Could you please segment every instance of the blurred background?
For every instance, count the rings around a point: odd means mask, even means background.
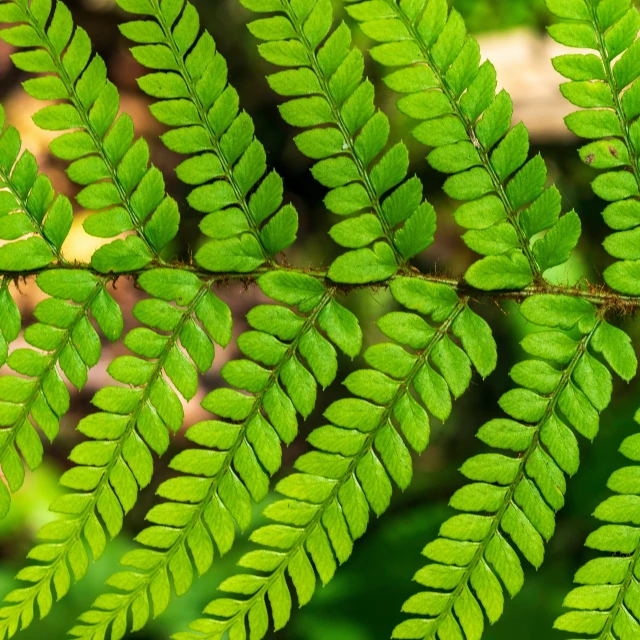
[[[482,386],[477,378],[468,393],[454,405],[453,414],[445,426],[433,419],[432,443],[416,464],[413,486],[404,493],[398,492],[387,515],[371,524],[367,536],[356,545],[354,555],[326,588],[319,588],[311,604],[295,614],[289,626],[277,636],[283,640],[378,640],[390,637],[403,601],[416,590],[409,579],[423,563],[420,552],[449,514],[448,498],[463,482],[457,470],[466,458],[483,450],[473,434],[487,420],[500,415],[496,400],[510,387],[508,371],[524,355],[517,344],[527,330],[509,305],[486,304],[476,307],[493,326],[500,353],[499,368]],[[453,5],[464,15],[470,31],[479,38],[483,54],[497,66],[500,85],[510,92],[516,105],[515,121],[523,120],[531,131],[533,145],[546,159],[551,179],[563,192],[565,210],[575,208],[582,219],[584,234],[574,261],[554,274],[559,283],[575,282],[581,276],[596,284],[609,261],[600,244],[607,233],[600,214],[604,204],[593,196],[589,183],[595,174],[578,161],[578,142],[566,131],[562,118],[570,110],[558,91],[559,79],[549,60],[560,51],[544,33],[550,18],[542,0],[454,0]],[[559,515],[557,532],[547,550],[547,561],[537,573],[527,566],[527,581],[521,594],[508,605],[503,619],[486,633],[487,640],[561,638],[551,627],[576,570],[589,556],[582,544],[596,523],[589,514],[606,495],[606,477],[624,462],[617,450],[623,438],[634,431],[633,414],[638,407],[638,385],[616,382],[613,406],[602,415],[602,430],[595,447],[583,442],[582,468],[570,484],[566,507]],[[257,135],[266,147],[271,164],[284,176],[288,199],[299,209],[301,228],[298,241],[288,260],[300,266],[329,264],[336,249],[325,234],[333,221],[322,205],[323,190],[310,178],[309,162],[298,153],[292,141],[293,133],[279,118],[276,99],[263,77],[269,72],[245,26],[249,16],[237,0],[193,0],[229,63],[231,81],[240,93],[242,106],[255,118]],[[58,493],[57,478],[68,467],[67,454],[80,439],[74,430],[78,420],[89,411],[92,393],[109,382],[105,365],[124,348],[106,344],[102,363],[92,371],[87,388],[75,398],[56,444],[47,448],[46,462],[15,497],[9,517],[0,522],[0,597],[9,591],[40,526],[50,517],[46,508]],[[77,22],[87,29],[109,67],[110,77],[122,90],[122,107],[134,117],[137,129],[151,144],[154,163],[165,171],[169,191],[181,202],[183,222],[176,253],[183,254],[198,242],[198,216],[184,204],[185,189],[176,181],[173,169],[179,160],[157,140],[162,131],[149,114],[146,100],[137,89],[136,78],[140,72],[116,26],[125,17],[112,0],[68,0]],[[394,98],[382,85],[378,71],[367,57],[367,72],[379,88],[377,103],[392,118],[394,139],[402,138],[410,145],[413,172],[424,180],[426,196],[437,209],[439,226],[435,244],[422,259],[422,268],[460,277],[472,260],[452,216],[453,206],[440,191],[444,178],[428,169],[422,148],[411,142],[409,124],[394,108]],[[158,463],[154,485],[143,493],[123,532],[79,587],[73,590],[43,622],[33,624],[21,638],[62,639],[76,617],[90,605],[141,527],[158,483],[169,476],[165,463],[186,443],[179,435],[163,460]],[[71,197],[76,193],[64,174],[65,167],[48,154],[49,135],[37,129],[30,117],[40,107],[22,91],[20,74],[11,66],[9,46],[0,45],[0,95],[9,117],[58,189]],[[248,546],[241,539],[229,555],[215,561],[213,569],[145,631],[127,636],[133,640],[166,639],[197,616]],[[387,292],[354,294],[348,302],[362,320],[367,345],[382,339],[372,323],[392,307]],[[206,392],[222,382],[218,373],[225,361],[239,354],[234,344],[218,354],[213,370],[202,379],[201,392],[187,408],[187,426],[205,417],[198,404]],[[256,290],[226,289],[220,293],[234,309],[236,335],[245,328],[244,314],[262,299]],[[74,228],[65,249],[66,256],[88,261],[97,242],[82,232],[83,211],[77,210]],[[320,397],[316,415],[300,426],[303,436],[318,423],[323,409],[343,393],[340,381],[363,361],[342,362],[338,381]],[[41,295],[31,282],[14,289],[26,325]],[[115,292],[126,313],[140,296],[128,282],[120,281]],[[302,437],[285,452],[282,476],[306,447]],[[639,325],[625,319],[623,326],[638,341]],[[366,41],[355,26],[356,43],[366,47]]]

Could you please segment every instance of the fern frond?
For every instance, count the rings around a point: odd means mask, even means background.
[[[400,112],[421,122],[413,131],[414,138],[432,149],[427,158],[434,169],[450,175],[443,188],[451,198],[466,202],[455,211],[456,222],[468,230],[463,237],[469,248],[485,257],[473,264],[464,277],[473,286],[483,290],[521,289],[550,269],[567,261],[580,236],[582,223],[574,210],[561,217],[561,196],[555,187],[545,188],[548,173],[541,155],[529,159],[529,134],[523,122],[512,128],[513,103],[506,90],[496,94],[496,72],[490,61],[480,64],[480,51],[477,42],[467,34],[464,20],[455,9],[449,12],[446,0],[419,0],[415,2],[399,2],[395,0],[352,0],[346,11],[360,23],[365,34],[380,44],[371,49],[372,58],[384,66],[399,68],[384,79],[391,89],[406,95],[397,102]],[[533,241],[544,230],[546,235]]]
[[[459,397],[470,383],[472,362],[484,377],[495,367],[495,345],[489,327],[448,287],[410,278],[399,278],[390,285],[394,296],[405,308],[419,313],[394,312],[381,318],[378,325],[387,336],[410,349],[394,344],[381,344],[371,347],[364,356],[373,369],[354,372],[344,382],[355,397],[333,403],[324,415],[331,424],[315,429],[308,439],[315,449],[299,458],[295,465],[297,472],[281,481],[276,488],[284,498],[266,508],[264,514],[275,523],[254,531],[250,539],[266,548],[250,552],[242,558],[239,565],[257,572],[230,577],[220,588],[233,596],[212,601],[204,611],[210,616],[190,624],[192,631],[176,634],[176,640],[200,638],[246,637],[248,623],[250,637],[259,640],[269,631],[268,600],[276,631],[287,624],[293,602],[286,576],[290,576],[301,607],[313,596],[317,574],[324,584],[332,578],[338,565],[349,558],[355,540],[366,532],[370,507],[378,516],[385,512],[391,499],[392,479],[402,490],[409,485],[413,470],[408,446],[421,453],[429,442],[429,411],[443,421],[449,416],[453,397]],[[421,315],[430,316],[437,326],[429,325]],[[462,349],[450,337],[451,332],[461,340]]]
[[[169,444],[169,433],[178,431],[183,424],[183,409],[180,397],[191,399],[198,389],[198,370],[205,372],[210,369],[214,356],[214,342],[226,347],[231,337],[231,315],[228,307],[210,291],[210,284],[189,272],[172,269],[148,270],[139,277],[139,285],[152,297],[137,303],[133,314],[143,326],[130,331],[125,338],[124,343],[135,355],[117,357],[107,368],[113,380],[127,386],[110,386],[99,390],[91,401],[100,411],[82,419],[77,429],[90,439],[74,448],[69,458],[77,465],[62,475],[61,484],[72,491],[54,501],[50,510],[66,517],[45,525],[38,534],[40,542],[29,554],[29,558],[39,562],[20,571],[16,578],[32,584],[9,593],[0,612],[0,637],[13,636],[20,624],[23,629],[32,622],[36,602],[43,618],[51,608],[54,587],[58,600],[68,593],[72,577],[77,582],[87,573],[89,561],[85,540],[95,561],[103,553],[108,537],[113,538],[119,533],[124,517],[136,503],[138,490],[149,485],[153,471],[152,451],[162,456]]]
[[[329,277],[336,282],[365,283],[383,280],[402,270],[406,271],[409,260],[432,244],[435,228],[435,213],[430,204],[422,201],[422,184],[416,177],[406,180],[409,164],[407,149],[402,141],[385,152],[389,136],[389,119],[374,106],[374,86],[367,80],[363,80],[364,62],[362,53],[351,45],[351,31],[344,22],[331,32],[333,12],[330,0],[307,0],[292,3],[287,0],[241,0],[250,10],[277,14],[251,23],[248,27],[256,37],[264,41],[259,47],[260,54],[269,62],[288,69],[268,76],[269,85],[280,95],[291,99],[279,108],[284,120],[293,126],[308,129],[294,138],[299,150],[310,159],[319,161],[312,168],[313,175],[322,185],[331,189],[325,199],[326,208],[340,216],[358,215],[336,224],[329,233],[338,244],[351,250],[336,259],[329,269]]]
[[[565,597],[564,606],[573,610],[562,615],[556,620],[553,628],[603,640],[611,640],[640,637],[640,612],[637,605],[640,592],[638,564],[640,556],[640,515],[638,504],[640,466],[634,465],[619,469],[612,474],[607,484],[608,488],[617,494],[603,501],[594,512],[596,518],[605,523],[587,538],[585,546],[610,555],[603,556],[589,561],[577,571],[574,581],[579,585]],[[619,451],[628,459],[634,462],[640,462],[640,435],[636,434],[625,439]],[[640,424],[640,412],[636,412],[634,420]]]
[[[0,246],[0,269],[3,273],[12,272],[23,272],[40,269],[54,262],[65,264],[61,248],[71,228],[73,213],[71,204],[65,196],[55,194],[50,181],[45,175],[39,173],[37,162],[32,153],[27,150],[22,151],[22,141],[19,132],[12,126],[5,126],[5,111],[0,105],[0,208],[0,241],[10,241]]]
[[[34,115],[36,125],[48,131],[73,131],[60,135],[50,146],[55,156],[71,163],[67,172],[72,181],[84,187],[77,196],[80,206],[95,212],[83,225],[90,235],[104,238],[113,238],[123,233],[134,232],[99,249],[92,257],[92,266],[102,273],[140,269],[160,259],[160,254],[177,233],[180,213],[174,200],[165,195],[163,173],[149,165],[149,147],[143,139],[134,140],[134,124],[127,114],[119,114],[119,92],[107,78],[105,63],[99,55],[93,55],[90,38],[82,28],[74,26],[70,10],[61,2],[53,3],[34,0],[6,0],[0,4],[0,23],[15,25],[0,30],[0,37],[9,44],[26,50],[12,54],[12,60],[19,69],[30,73],[45,74],[24,83],[26,91],[35,99],[60,102],[46,107]]]
[[[274,170],[267,175],[266,153],[261,143],[255,138],[253,121],[246,112],[239,113],[239,100],[236,90],[227,83],[227,64],[208,31],[199,34],[200,23],[197,9],[183,1],[161,4],[156,0],[118,0],[125,10],[153,18],[126,23],[120,27],[124,35],[140,45],[131,48],[135,59],[153,72],[139,79],[139,86],[157,102],[151,106],[152,114],[162,123],[172,128],[162,136],[165,146],[178,153],[192,156],[177,168],[178,178],[194,187],[188,199],[192,209],[205,214],[199,227],[211,240],[196,252],[194,260],[210,271],[248,272],[273,261],[275,255],[289,247],[295,240],[298,227],[297,211],[291,204],[283,206],[283,185],[281,177]]]
[[[17,375],[3,375],[0,379],[0,462],[5,482],[0,482],[0,517],[4,517],[10,506],[10,492],[15,492],[22,486],[24,479],[23,459],[32,471],[42,463],[43,447],[35,426],[51,441],[57,436],[61,417],[68,411],[70,398],[62,373],[78,391],[85,386],[89,369],[98,363],[101,352],[100,339],[89,319],[90,312],[105,335],[113,341],[120,337],[123,322],[119,307],[107,292],[105,279],[98,278],[86,271],[65,269],[42,272],[37,279],[37,284],[44,293],[50,296],[37,306],[34,313],[38,322],[27,327],[24,337],[30,348],[14,349],[7,359],[7,364]],[[2,333],[12,340],[16,337],[15,329],[19,330],[19,320],[12,329],[4,329]]]
[[[607,1],[578,0],[569,6],[557,0],[547,0],[548,8],[560,18],[572,20],[549,27],[549,33],[557,42],[571,47],[592,50],[597,53],[563,55],[552,60],[556,70],[570,81],[560,86],[565,99],[584,110],[575,112],[565,118],[566,125],[576,135],[593,141],[580,149],[580,158],[588,165],[604,171],[592,183],[594,193],[609,204],[603,212],[604,221],[615,231],[604,240],[604,247],[611,256],[619,260],[604,271],[605,280],[613,289],[633,295],[639,295],[640,253],[638,238],[640,226],[640,173],[638,150],[640,141],[640,44],[638,38],[640,15],[635,5],[628,0]]]
[[[335,301],[335,288],[326,289],[315,279],[299,274],[272,272],[260,277],[259,284],[263,292],[278,301],[298,306],[301,316],[284,306],[261,305],[249,312],[248,321],[255,330],[246,332],[237,342],[248,359],[230,361],[222,369],[222,376],[231,386],[253,395],[246,395],[230,389],[216,389],[203,400],[203,407],[226,420],[208,420],[187,429],[186,438],[199,447],[180,452],[168,466],[182,474],[163,483],[157,492],[165,501],[153,507],[146,517],[153,524],[138,535],[137,540],[146,547],[127,553],[121,562],[127,569],[113,575],[107,583],[118,592],[100,596],[70,634],[80,638],[95,639],[108,637],[109,627],[117,638],[126,632],[128,617],[132,619],[132,630],[139,630],[146,624],[152,604],[153,617],[160,615],[170,602],[172,579],[176,595],[181,596],[190,588],[195,574],[201,575],[208,571],[213,561],[216,545],[221,555],[229,551],[234,542],[236,524],[243,531],[251,524],[252,500],[258,502],[266,496],[270,482],[269,477],[279,470],[281,463],[280,441],[290,444],[297,434],[296,410],[306,419],[314,408],[316,399],[316,379],[324,388],[333,383],[337,370],[336,350],[317,328],[322,329],[331,341],[353,358],[361,349],[361,334],[356,317]]]
[[[460,470],[472,483],[455,492],[450,505],[463,513],[450,518],[441,528],[439,538],[425,547],[423,553],[432,562],[415,574],[415,580],[427,589],[404,602],[403,611],[413,617],[397,626],[392,637],[406,639],[464,638],[479,639],[484,631],[484,613],[491,624],[502,616],[504,601],[503,586],[512,598],[521,590],[524,574],[515,546],[529,563],[537,568],[543,563],[544,545],[554,534],[556,512],[563,506],[567,475],[574,475],[579,465],[578,441],[568,424],[589,440],[594,440],[599,428],[599,413],[611,402],[612,376],[607,367],[592,354],[600,353],[611,368],[628,381],[636,374],[637,361],[628,336],[605,321],[592,305],[581,299],[541,294],[522,303],[521,311],[526,319],[546,330],[529,334],[522,342],[523,349],[534,358],[516,365],[509,374],[519,387],[504,394],[499,404],[510,418],[491,420],[480,429],[477,437],[489,446],[516,453],[517,457],[496,453],[481,454],[467,461]],[[580,337],[574,340],[567,331]]]

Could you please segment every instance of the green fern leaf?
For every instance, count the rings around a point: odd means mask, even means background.
[[[94,561],[102,555],[107,541],[120,533],[124,516],[135,506],[139,490],[149,485],[153,471],[152,451],[161,456],[169,446],[169,434],[181,429],[184,415],[180,396],[189,401],[197,391],[198,371],[208,372],[214,359],[214,341],[225,347],[231,339],[231,315],[228,307],[210,291],[210,281],[201,281],[195,274],[175,269],[157,269],[144,272],[137,281],[150,298],[138,303],[132,313],[143,326],[130,331],[123,341],[133,354],[116,358],[107,369],[114,381],[127,386],[110,386],[99,390],[91,401],[101,411],[83,418],[77,428],[89,439],[73,449],[69,458],[77,465],[62,475],[61,484],[72,491],[54,501],[50,510],[65,517],[45,525],[38,534],[39,542],[28,557],[39,562],[20,571],[16,577],[31,584],[14,591],[4,600],[8,603],[0,610],[0,636],[13,636],[20,624],[23,629],[31,624],[36,602],[42,618],[50,612],[54,589],[57,600],[66,595],[73,580],[80,581],[88,570],[89,560],[83,540],[88,544]],[[55,271],[45,274],[58,290],[69,287],[69,277],[55,278]],[[100,314],[112,314],[119,308],[112,302],[109,309],[102,298]],[[51,385],[48,378],[42,378],[45,395]],[[61,394],[64,387],[60,381],[55,391]],[[20,447],[25,458],[30,451]]]
[[[220,554],[228,553],[234,542],[236,524],[244,531],[251,523],[252,501],[264,500],[269,488],[269,477],[279,470],[281,463],[280,442],[291,443],[297,434],[296,411],[306,418],[315,406],[316,381],[325,387],[332,383],[337,371],[336,352],[332,345],[317,329],[322,328],[330,339],[352,357],[360,351],[361,335],[356,318],[335,300],[336,289],[327,289],[311,276],[271,272],[261,277],[259,283],[262,291],[278,301],[298,306],[302,316],[283,306],[261,305],[249,312],[248,321],[255,330],[246,332],[238,340],[239,347],[248,358],[227,362],[220,374],[233,387],[254,395],[245,395],[233,389],[216,389],[203,400],[202,406],[225,420],[210,420],[191,426],[185,437],[199,447],[181,452],[168,465],[181,474],[160,485],[158,493],[165,501],[153,507],[146,517],[153,524],[138,535],[136,540],[146,547],[127,553],[121,562],[127,569],[113,575],[108,582],[118,593],[100,596],[70,634],[80,638],[106,638],[110,627],[117,638],[126,631],[128,615],[132,615],[132,630],[138,630],[146,624],[151,607],[155,618],[164,611],[171,597],[171,580],[177,596],[182,596],[191,586],[195,574],[203,575],[212,565],[216,546]],[[342,337],[345,325],[351,341],[345,344]]]
[[[553,60],[555,69],[570,81],[560,85],[564,97],[574,105],[583,109],[564,118],[568,128],[578,136],[593,141],[580,149],[580,158],[588,165],[604,171],[592,182],[594,193],[609,203],[603,212],[605,223],[615,231],[606,238],[604,245],[608,253],[619,261],[609,266],[604,273],[605,280],[613,288],[627,294],[639,295],[640,253],[638,239],[640,223],[640,173],[637,150],[640,133],[640,45],[637,38],[640,27],[640,13],[630,1],[602,2],[578,0],[570,13],[560,3],[548,0],[549,9],[561,18],[572,18],[572,23],[563,22],[549,27],[549,33],[559,43],[593,50],[597,53],[561,55]]]
[[[379,319],[379,328],[391,339],[409,348],[393,343],[374,345],[364,355],[371,368],[351,374],[344,383],[355,397],[336,401],[324,414],[330,424],[314,430],[308,438],[314,449],[295,461],[296,472],[282,480],[276,488],[284,498],[268,507],[263,514],[274,523],[256,530],[250,538],[264,548],[247,553],[238,564],[257,573],[234,575],[220,586],[231,596],[212,601],[204,611],[210,616],[193,622],[190,631],[176,634],[175,640],[200,638],[217,639],[229,632],[231,637],[243,637],[248,623],[251,637],[260,640],[269,630],[268,604],[276,631],[287,624],[293,602],[286,576],[290,577],[300,605],[306,604],[315,592],[316,572],[324,584],[332,578],[338,566],[350,557],[354,542],[367,530],[370,508],[378,517],[389,507],[393,480],[402,490],[408,486],[413,472],[409,447],[421,453],[429,442],[429,418],[427,410],[444,421],[449,415],[453,397],[459,397],[470,383],[472,362],[484,377],[495,367],[495,345],[489,327],[468,308],[468,299],[460,299],[449,287],[411,278],[399,278],[390,285],[394,298],[409,311],[394,312]],[[451,339],[451,332],[461,340],[462,348]],[[422,316],[430,316],[436,326],[427,323]],[[422,401],[415,400],[411,388]]]
[[[455,493],[449,504],[461,512],[442,525],[439,538],[426,546],[422,553],[432,562],[415,574],[415,580],[426,589],[404,602],[403,612],[413,616],[396,627],[392,637],[406,639],[465,638],[469,640],[482,637],[485,616],[493,624],[502,616],[505,590],[512,598],[521,590],[524,574],[516,548],[529,563],[538,568],[544,560],[544,545],[554,534],[556,513],[564,504],[566,476],[575,474],[579,465],[578,442],[571,428],[590,440],[595,439],[599,426],[599,414],[611,401],[612,377],[607,368],[592,352],[600,353],[612,368],[628,380],[636,374],[637,362],[629,339],[623,332],[607,323],[590,303],[581,299],[550,295],[539,295],[528,299],[521,305],[521,312],[527,320],[544,329],[527,335],[521,345],[534,358],[517,364],[509,373],[518,387],[502,395],[500,406],[509,417],[492,420],[479,429],[478,438],[491,447],[517,454],[491,453],[481,454],[467,461],[460,470],[472,482]],[[568,335],[568,330],[580,334],[578,342]]]
[[[90,39],[84,29],[74,27],[70,10],[62,3],[29,3],[25,0],[8,0],[0,4],[0,23],[15,25],[0,31],[0,37],[7,43],[26,50],[12,54],[13,63],[24,72],[49,74],[26,81],[25,90],[37,100],[57,100],[62,102],[45,107],[33,117],[37,125],[48,131],[66,131],[52,142],[51,151],[55,156],[71,163],[67,172],[72,180],[83,187],[76,199],[86,209],[97,212],[88,218],[84,226],[89,235],[105,238],[113,238],[123,233],[136,232],[99,249],[92,257],[92,266],[101,273],[138,270],[161,258],[160,254],[178,232],[179,214],[176,202],[164,194],[164,180],[159,170],[149,166],[149,147],[143,139],[134,140],[133,120],[126,114],[119,115],[120,98],[117,89],[106,77],[106,66],[100,55],[93,55]]]
[[[477,42],[467,34],[463,19],[456,10],[448,11],[447,0],[422,0],[406,3],[395,0],[351,1],[346,10],[360,23],[366,35],[380,44],[371,49],[371,56],[383,66],[398,68],[384,79],[390,88],[405,95],[397,103],[401,113],[421,122],[413,131],[414,138],[432,149],[428,156],[429,163],[437,170],[450,175],[443,188],[450,197],[465,202],[455,213],[456,221],[467,230],[463,237],[469,248],[485,257],[468,268],[465,278],[473,286],[484,290],[521,289],[550,269],[566,262],[578,242],[581,231],[580,219],[574,211],[561,218],[560,194],[555,187],[546,188],[547,168],[540,155],[529,159],[529,134],[522,122],[511,130],[512,100],[504,90],[496,95],[496,72],[489,60],[480,65],[480,51]],[[547,230],[545,237],[534,241],[534,236]]]
[[[333,11],[330,0],[307,0],[300,2],[257,0],[243,0],[243,4],[252,11],[277,14],[250,23],[249,28],[257,38],[264,41],[259,47],[260,54],[269,62],[285,69],[269,76],[267,81],[277,94],[291,99],[279,108],[286,123],[306,129],[294,139],[302,154],[317,162],[312,168],[313,177],[330,190],[325,199],[325,206],[339,216],[354,216],[336,224],[330,232],[335,242],[351,250],[336,259],[329,269],[329,277],[339,283],[367,283],[387,279],[401,269],[405,271],[409,260],[423,251],[432,243],[435,230],[435,213],[431,205],[422,199],[422,184],[416,177],[406,180],[409,164],[408,152],[402,141],[386,151],[390,128],[388,118],[374,106],[374,87],[368,80],[363,80],[364,62],[361,52],[351,46],[351,32],[344,22],[332,31]]]
[[[564,606],[573,610],[562,615],[555,621],[554,628],[564,631],[602,638],[632,638],[640,633],[640,619],[636,605],[640,587],[637,576],[640,553],[640,539],[638,507],[638,480],[640,476],[640,467],[633,465],[616,470],[610,477],[607,485],[616,495],[609,497],[597,507],[594,516],[604,524],[588,536],[585,545],[589,548],[608,554],[591,560],[579,569],[574,580],[579,585],[565,597]],[[619,449],[625,457],[634,462],[640,462],[640,437],[636,434],[625,439]],[[640,411],[634,418],[636,422],[640,422]]]
[[[178,153],[192,156],[177,168],[178,178],[194,188],[187,199],[192,208],[205,215],[200,224],[201,231],[212,240],[199,249],[195,257],[197,262],[208,270],[218,272],[248,272],[272,261],[275,255],[289,247],[295,241],[298,225],[297,212],[292,205],[283,205],[283,179],[274,171],[267,174],[266,153],[260,142],[255,139],[253,122],[246,112],[239,113],[239,100],[235,89],[227,84],[227,65],[208,32],[199,33],[199,16],[192,4],[181,2],[160,4],[155,0],[144,0],[135,3],[119,0],[125,10],[151,16],[153,20],[132,21],[120,27],[125,36],[139,44],[131,48],[133,55],[141,64],[154,71],[138,80],[141,88],[156,101],[151,111],[161,123],[173,128],[162,137],[166,147]]]

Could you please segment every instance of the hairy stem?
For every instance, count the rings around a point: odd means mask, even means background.
[[[562,295],[584,299],[611,314],[634,315],[640,308],[640,296],[619,294],[602,285],[591,285],[587,288],[579,286],[555,285],[542,281],[519,290],[483,290],[472,287],[462,280],[433,273],[422,273],[412,270],[405,273],[398,273],[385,280],[369,284],[340,284],[328,279],[326,269],[306,269],[285,265],[274,265],[257,269],[248,273],[230,273],[212,274],[196,266],[175,261],[166,264],[162,267],[190,271],[202,279],[208,279],[211,286],[223,287],[233,283],[249,286],[254,285],[261,275],[275,269],[295,273],[302,273],[320,280],[330,288],[335,288],[339,293],[346,294],[353,291],[368,289],[374,292],[388,287],[392,281],[400,277],[411,277],[449,286],[462,295],[479,300],[508,300],[521,301],[532,296],[541,294]],[[99,277],[105,277],[88,264],[78,262],[71,264],[51,266],[19,273],[1,274],[19,281],[53,269],[82,269],[90,272]],[[107,279],[116,281],[120,278],[128,278],[136,282],[141,274],[156,267],[151,266],[146,268],[122,272],[108,276]]]

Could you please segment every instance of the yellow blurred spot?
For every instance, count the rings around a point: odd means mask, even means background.
[[[90,262],[93,253],[100,247],[110,242],[112,240],[93,237],[86,233],[83,227],[83,223],[91,213],[83,211],[74,214],[74,220],[68,236],[63,245],[62,249],[64,257],[69,261],[73,261]]]

